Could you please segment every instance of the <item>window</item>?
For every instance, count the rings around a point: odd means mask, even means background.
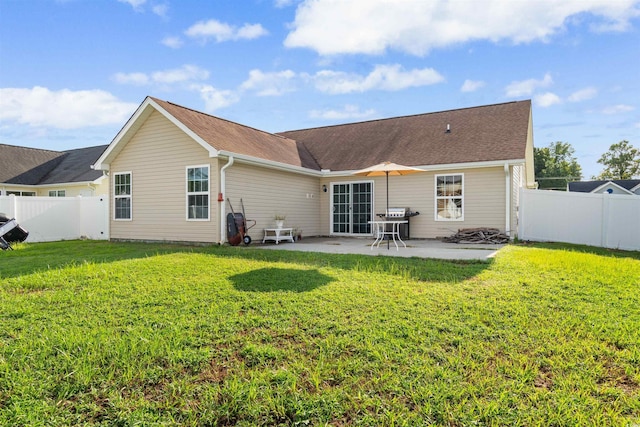
[[[131,188],[132,183],[131,172],[125,172],[123,173],[116,173],[114,176],[114,219],[119,220],[132,220],[132,202],[131,198],[132,193]]]
[[[35,197],[36,195],[36,193],[32,191],[8,191],[7,190],[6,195],[11,195],[27,197]]]
[[[209,220],[209,166],[198,166],[194,167],[187,167],[187,219],[192,220]]]
[[[463,194],[464,190],[463,181],[463,174],[457,174],[453,175],[435,175],[436,183],[435,194],[436,204],[435,220],[440,221],[462,221],[464,217],[463,203],[464,199]]]
[[[50,190],[48,193],[49,197],[65,197],[66,195],[66,191],[64,190]]]

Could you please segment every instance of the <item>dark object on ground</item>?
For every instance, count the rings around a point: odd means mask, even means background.
[[[458,232],[451,236],[443,238],[443,242],[453,243],[476,244],[482,244],[486,243],[493,244],[504,244],[509,242],[510,238],[505,234],[500,232],[500,230],[495,228],[471,228],[467,229],[460,229]]]
[[[7,217],[3,214],[0,214],[0,249],[5,250],[12,250],[10,243],[17,242],[22,242],[26,240],[29,234],[26,230],[19,226],[15,219],[11,219]]]

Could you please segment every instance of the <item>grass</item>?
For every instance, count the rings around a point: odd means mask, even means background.
[[[0,425],[25,426],[241,425],[415,426],[519,425],[523,426],[638,425],[640,417],[640,253],[611,251],[564,245],[506,246],[493,262],[459,262],[261,250],[252,248],[199,247],[79,241],[17,245],[16,251],[0,253]]]

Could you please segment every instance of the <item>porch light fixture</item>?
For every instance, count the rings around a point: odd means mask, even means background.
[[[322,185],[322,190],[323,192],[327,192],[328,190],[326,185]]]

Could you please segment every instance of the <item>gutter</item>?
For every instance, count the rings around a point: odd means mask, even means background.
[[[224,207],[224,197],[226,190],[226,169],[234,164],[234,157],[229,155],[228,161],[220,170],[220,196],[218,200]],[[221,245],[225,243],[225,237],[226,221],[225,210],[220,208],[220,205],[218,211],[220,215],[220,237],[219,244]]]
[[[321,171],[274,161],[259,158],[235,153],[223,150],[219,150],[216,156],[211,157],[217,157],[221,156],[231,158],[233,157],[243,163],[265,167],[282,171],[298,173],[311,176],[320,177],[324,175]]]

